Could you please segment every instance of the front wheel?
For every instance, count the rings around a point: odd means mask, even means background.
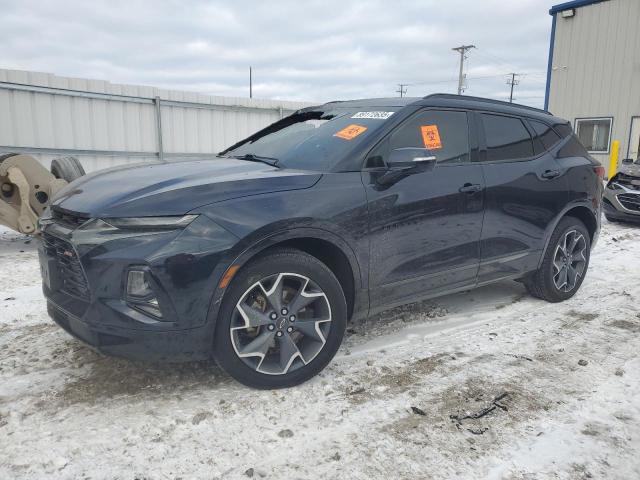
[[[218,317],[214,342],[214,356],[221,368],[238,381],[250,387],[265,389],[290,387],[302,383],[319,373],[332,359],[340,346],[346,326],[347,309],[344,293],[338,280],[329,268],[316,258],[298,250],[283,249],[271,252],[244,267],[235,277],[225,295]]]
[[[524,280],[524,284],[531,295],[549,302],[559,302],[571,298],[580,287],[585,277],[589,263],[590,255],[590,236],[583,222],[576,218],[570,217],[564,217],[559,223],[553,233],[545,253],[541,267],[529,277]]]

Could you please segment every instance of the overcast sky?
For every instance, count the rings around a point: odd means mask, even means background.
[[[536,106],[542,106],[551,19],[547,12],[552,4],[562,2],[545,0],[371,0],[169,1],[138,0],[118,1],[78,0],[35,1],[25,0],[0,0],[0,68],[34,70],[69,76],[102,79],[117,83],[143,84],[219,95],[248,96],[248,66],[254,66],[254,97],[314,101],[398,95],[397,84],[406,82],[409,97],[456,90],[459,56],[450,48],[469,43],[478,47],[468,53],[466,94],[508,99],[507,73],[522,73],[516,88],[516,101]]]

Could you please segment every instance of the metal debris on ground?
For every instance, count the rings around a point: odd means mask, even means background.
[[[412,412],[418,415],[425,416],[426,416],[426,414],[423,410],[418,407],[414,406],[411,406],[411,408]]]
[[[505,399],[509,396],[509,392],[505,392],[493,399],[491,404],[475,413],[467,414],[463,416],[458,414],[450,415],[450,419],[455,423],[457,428],[460,429],[463,425],[463,421],[468,420],[477,420],[489,414],[497,409],[504,411],[508,411],[507,406],[500,403],[499,402]],[[478,429],[474,428],[467,428],[467,430],[473,434],[479,435],[485,433],[489,428],[482,428]]]

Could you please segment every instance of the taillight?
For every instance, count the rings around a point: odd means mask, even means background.
[[[604,180],[605,172],[605,168],[602,166],[598,166],[594,167],[594,169],[595,172],[600,179],[600,180]]]

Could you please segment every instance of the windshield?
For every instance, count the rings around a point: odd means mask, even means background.
[[[269,161],[277,161],[277,166],[289,168],[320,171],[328,171],[357,146],[367,139],[374,132],[382,126],[400,107],[360,107],[342,108],[333,105],[324,110],[303,111],[292,115],[259,132],[239,145],[223,152],[223,156],[240,157],[249,160],[267,159]]]

